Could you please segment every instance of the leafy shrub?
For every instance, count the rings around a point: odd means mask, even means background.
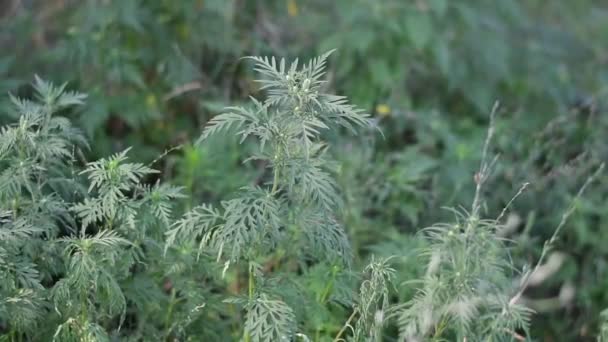
[[[323,92],[327,53],[298,68],[298,62],[253,57],[268,99],[262,102],[251,97],[251,107],[231,107],[208,122],[200,138],[201,143],[217,134],[235,131],[241,143],[257,142],[257,152],[248,160],[269,169],[255,185],[240,189],[238,196],[221,202],[219,207],[204,203],[185,212],[181,218],[174,219],[174,201],[184,197],[182,189],[157,179],[153,186],[146,184],[159,172],[144,164],[128,162],[127,150],[87,164],[80,171],[77,149],[88,147],[83,137],[65,118],[54,114],[83,102],[85,95],[35,79],[36,102],[12,97],[15,110],[20,114],[18,123],[4,127],[1,134],[2,206],[0,261],[2,272],[0,317],[7,340],[50,339],[61,341],[96,341],[122,337],[133,339],[181,337],[230,338],[219,330],[190,330],[191,323],[201,320],[207,304],[244,307],[243,339],[249,341],[308,339],[311,331],[319,341],[321,334],[360,341],[382,341],[386,330],[396,325],[400,338],[415,340],[449,338],[466,339],[523,339],[528,337],[532,310],[519,301],[533,276],[537,276],[547,254],[574,209],[574,204],[564,215],[532,271],[522,275],[519,286],[513,287],[513,264],[500,232],[506,227],[501,221],[514,197],[495,220],[483,220],[480,216],[482,189],[495,162],[487,162],[488,148],[495,128],[491,125],[483,150],[480,170],[476,175],[476,190],[471,211],[456,212],[457,223],[428,227],[429,242],[419,255],[428,258],[427,270],[412,298],[398,303],[392,297],[396,272],[389,259],[375,259],[363,270],[358,297],[348,293],[354,284],[347,277],[353,259],[347,235],[340,225],[342,198],[332,174],[336,169],[326,153],[328,145],[322,142],[322,131],[373,126],[368,117],[341,97]],[[214,304],[210,290],[234,269],[237,279],[242,268],[247,270],[246,292],[235,288],[234,295]],[[215,258],[219,270],[205,275],[210,288],[204,289],[183,272]],[[328,315],[335,305],[353,310],[342,327],[325,325],[313,316]],[[327,284],[319,289],[299,287],[298,279],[313,278],[316,272],[324,273]],[[601,167],[580,189],[575,201],[601,171]],[[157,298],[168,303],[168,308],[150,303]]]
[[[255,286],[265,282],[263,268],[256,260],[279,249],[284,251],[279,259],[310,260],[325,258],[329,263],[350,264],[351,254],[348,240],[334,212],[341,202],[336,183],[331,176],[326,153],[327,145],[319,140],[322,130],[343,127],[354,131],[357,126],[367,126],[371,123],[361,112],[347,103],[345,98],[324,93],[321,86],[328,53],[310,61],[300,68],[297,60],[287,66],[285,59],[254,58],[257,70],[263,78],[259,81],[269,96],[263,103],[252,98],[252,108],[233,107],[210,120],[203,132],[201,140],[230,129],[236,129],[242,143],[251,137],[258,141],[259,151],[250,160],[266,164],[272,171],[272,180],[267,189],[256,186],[241,189],[240,196],[231,200],[222,202],[220,210],[204,204],[192,210],[168,234],[168,243],[200,241],[199,249],[217,253],[217,261],[225,260],[225,270],[232,264],[248,260],[248,301],[234,301],[245,305],[247,314],[245,341],[290,340],[294,333],[294,313],[283,301],[269,298],[272,288]],[[287,244],[302,246],[296,250],[289,250]]]
[[[7,321],[10,336],[49,336],[34,327],[42,319],[59,322],[52,335],[57,340],[105,340],[120,330],[131,306],[144,307],[148,298],[129,293],[126,285],[135,277],[154,277],[154,271],[143,265],[158,262],[175,243],[198,246],[198,252],[225,260],[224,275],[230,265],[247,261],[249,283],[248,300],[231,300],[243,304],[247,310],[244,339],[253,341],[287,339],[294,335],[297,327],[295,314],[276,293],[271,285],[276,279],[265,279],[263,265],[257,261],[264,257],[275,255],[275,262],[303,261],[302,272],[320,257],[336,267],[348,266],[351,257],[349,243],[334,213],[341,203],[325,151],[328,146],[319,141],[321,130],[342,127],[352,130],[371,124],[365,115],[347,103],[345,98],[324,93],[322,76],[328,53],[311,61],[300,69],[295,61],[287,70],[283,59],[278,66],[274,60],[257,59],[257,68],[266,79],[260,81],[269,92],[269,98],[263,103],[252,98],[253,109],[234,107],[211,120],[203,132],[202,139],[231,128],[238,128],[242,143],[251,135],[260,142],[258,153],[250,159],[267,165],[272,171],[272,183],[266,189],[258,185],[241,189],[240,196],[221,203],[221,210],[209,205],[201,205],[185,213],[182,219],[173,220],[172,201],[182,197],[182,189],[158,181],[151,187],[144,180],[158,172],[143,164],[127,162],[127,150],[85,165],[79,173],[74,165],[73,139],[83,143],[83,139],[65,118],[52,115],[58,110],[81,102],[85,95],[65,91],[38,79],[35,88],[41,104],[13,98],[21,117],[18,124],[4,128],[2,132],[3,199],[3,265],[10,276],[3,286],[3,320]],[[52,267],[44,262],[52,251],[56,253]],[[331,292],[329,287],[320,298],[320,304],[324,304]],[[159,246],[163,234],[167,236],[166,247]],[[65,184],[74,188],[56,189],[55,184]],[[161,268],[155,271],[172,273],[170,269]],[[86,182],[75,176],[86,175]],[[301,246],[291,250],[287,244]],[[89,183],[86,191],[80,185]],[[19,315],[14,311],[19,303]]]
[[[105,323],[109,331],[120,325],[122,335],[151,340],[195,335],[208,340],[242,336],[241,311],[223,302],[226,297],[247,292],[248,264],[233,262],[222,277],[223,264],[198,250],[198,244],[181,244],[165,249],[166,223],[160,224],[151,200],[144,204],[143,197],[163,197],[170,181],[186,197],[154,201],[170,203],[175,212],[167,215],[170,224],[200,203],[222,210],[222,200],[233,200],[242,187],[272,188],[266,181],[274,177],[266,161],[244,160],[260,151],[252,136],[240,145],[237,140],[211,136],[204,144],[194,145],[199,127],[229,104],[250,109],[250,93],[258,97],[259,88],[250,69],[237,58],[248,53],[306,57],[338,47],[327,68],[326,92],[333,89],[375,116],[371,119],[382,128],[384,138],[372,130],[362,130],[356,143],[342,134],[344,130],[326,130],[323,139],[331,144],[323,158],[338,161],[327,169],[340,189],[342,206],[333,212],[350,238],[353,272],[335,272],[323,263],[307,264],[307,273],[266,279],[270,287],[293,309],[301,331],[316,339],[334,337],[347,320],[358,273],[373,254],[376,261],[399,255],[390,265],[393,284],[424,278],[425,269],[416,252],[431,243],[415,232],[436,222],[452,222],[451,212],[434,208],[469,203],[485,129],[487,106],[498,96],[509,113],[497,125],[495,182],[483,188],[483,218],[501,211],[524,181],[530,184],[511,208],[504,237],[515,241],[509,253],[517,270],[542,256],[542,241],[550,239],[577,187],[595,165],[607,159],[605,103],[606,6],[594,0],[503,2],[426,0],[410,2],[387,0],[258,2],[222,0],[171,2],[167,1],[8,1],[0,7],[0,46],[9,52],[0,58],[0,93],[12,92],[25,99],[37,96],[27,84],[34,72],[88,91],[87,106],[56,108],[91,141],[88,150],[79,138],[61,170],[71,176],[53,183],[68,207],[101,201],[100,187],[89,188],[85,161],[119,154],[132,145],[123,164],[144,164],[159,171],[142,177],[141,186],[131,186],[118,197],[121,209],[111,226],[121,226],[129,216],[146,223],[146,237],[131,270],[133,277],[118,278],[127,303],[123,324],[119,315]],[[608,306],[607,239],[601,227],[606,218],[606,179],[602,174],[586,196],[576,199],[576,209],[547,256],[547,265],[557,268],[542,281],[530,283],[521,300],[536,310],[529,335],[562,340],[585,340],[600,330],[600,312]],[[279,250],[277,254],[256,259],[264,268],[291,275],[294,263]],[[55,244],[55,273],[44,283],[48,289],[66,272],[62,253],[75,253],[68,241]],[[12,126],[23,113],[11,109],[10,98],[0,97],[0,123]],[[390,292],[391,302],[407,303],[417,292],[417,286],[399,286]],[[82,223],[72,210],[73,229],[60,228],[58,238],[76,237]],[[394,320],[380,329],[388,336],[398,336]],[[108,221],[104,213],[101,222],[89,224],[87,237]],[[313,248],[302,238],[298,247]],[[15,176],[16,164],[5,175]]]

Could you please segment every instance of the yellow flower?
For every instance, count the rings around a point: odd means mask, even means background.
[[[298,15],[298,7],[296,1],[297,0],[287,0],[287,10],[290,17],[294,17]]]
[[[378,104],[376,107],[376,113],[381,116],[383,117],[388,116],[390,116],[391,112],[391,107],[386,104]]]
[[[179,36],[183,39],[187,39],[189,37],[190,33],[190,28],[186,25],[180,25],[178,28],[178,32]]]
[[[156,108],[157,106],[157,100],[155,95],[153,94],[148,94],[145,100],[145,102],[148,108]]]

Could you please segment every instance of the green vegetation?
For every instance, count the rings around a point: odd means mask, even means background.
[[[0,10],[0,134],[0,341],[509,341],[513,340],[608,341],[608,236],[607,177],[603,169],[608,153],[605,98],[608,87],[608,7],[599,1],[371,0],[297,0],[251,1],[225,0],[144,1],[140,0],[40,1],[10,0]]]

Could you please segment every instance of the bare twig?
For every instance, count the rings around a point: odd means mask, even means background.
[[[341,329],[337,334],[333,341],[334,342],[339,342],[342,335],[350,325],[350,323],[354,318],[358,310],[356,309],[355,309],[350,316],[344,325]]]
[[[147,167],[151,167],[166,156],[170,153],[172,152],[180,149],[183,148],[183,144],[179,144],[181,145],[174,146],[168,149],[167,149],[160,155],[147,165],[149,166]]]
[[[541,254],[533,270],[525,275],[522,281],[520,288],[517,293],[513,296],[509,302],[510,307],[516,303],[517,303],[529,285],[531,280],[531,276],[539,270],[547,254],[552,248],[556,240],[568,219],[574,212],[576,208],[576,202],[580,199],[587,188],[599,175],[603,170],[605,165],[603,162],[592,175],[588,177],[584,184],[581,187],[574,198],[570,206],[563,215],[560,222],[549,240],[545,241]]]
[[[507,211],[515,200],[523,193],[529,184],[528,182],[527,182],[522,185],[518,191],[511,199],[503,209],[498,217],[497,216],[496,222],[499,223],[502,218],[503,218]]]
[[[168,101],[187,92],[189,92],[195,90],[201,89],[202,87],[201,83],[198,81],[193,81],[174,88],[168,93],[163,96],[163,101]]]
[[[494,121],[496,113],[499,107],[499,103],[500,102],[496,101],[493,106],[490,116],[490,121],[485,142],[483,147],[481,160],[480,164],[480,168],[478,172],[475,176],[476,188],[474,200],[472,206],[472,217],[477,217],[479,212],[481,197],[481,192],[483,185],[487,179],[489,175],[490,170],[497,159],[496,156],[489,164],[487,161],[487,156],[490,144],[494,134]]]

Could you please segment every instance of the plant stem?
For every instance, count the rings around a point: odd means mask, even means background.
[[[254,280],[252,269],[252,268],[251,264],[249,267],[248,276],[248,293],[249,301],[252,301],[253,299],[254,289],[255,285]]]
[[[272,195],[274,195],[278,189],[278,186],[280,169],[278,166],[274,168],[274,173],[273,184],[271,192]]]
[[[251,263],[250,262],[248,269],[248,294],[249,304],[251,304],[253,300],[255,285],[253,271],[252,272],[253,267]],[[250,342],[251,338],[249,334],[245,329],[244,334],[244,341],[246,342]]]
[[[442,334],[446,326],[446,322],[447,323],[445,318],[446,317],[442,318],[434,332],[433,339],[434,340],[438,339]]]
[[[499,103],[495,101],[490,116],[490,121],[485,142],[483,146],[481,159],[479,171],[475,176],[476,189],[472,206],[471,217],[478,218],[480,206],[481,206],[481,191],[483,186],[489,175],[491,169],[496,160],[496,157],[492,162],[488,163],[487,158],[490,143],[491,143],[494,133],[495,127],[494,118],[499,107]]]
[[[351,314],[339,332],[338,332],[333,341],[336,342],[340,339],[341,335],[345,332],[346,328],[350,325],[350,323],[354,318],[357,312],[356,308]]]
[[[326,285],[322,294],[320,298],[320,302],[321,304],[325,304],[333,288],[337,271],[335,267],[332,270],[331,278],[329,282]]]
[[[525,275],[521,283],[520,289],[518,291],[509,301],[509,306],[516,304],[519,300],[528,286],[532,275],[534,275],[540,268],[548,252],[552,249],[555,242],[570,216],[575,212],[577,203],[583,195],[588,186],[602,173],[605,166],[603,162],[590,177],[589,176],[585,182],[580,188],[568,209],[562,214],[562,218],[549,240],[545,241],[540,256],[533,269]]]
[[[175,304],[176,291],[172,287],[171,292],[170,300],[167,312],[165,318],[165,333],[167,338],[169,337],[170,331],[170,323],[172,314]]]
[[[88,319],[88,307],[86,290],[82,290],[80,294],[81,308],[81,317],[83,321],[83,323],[87,321]]]

